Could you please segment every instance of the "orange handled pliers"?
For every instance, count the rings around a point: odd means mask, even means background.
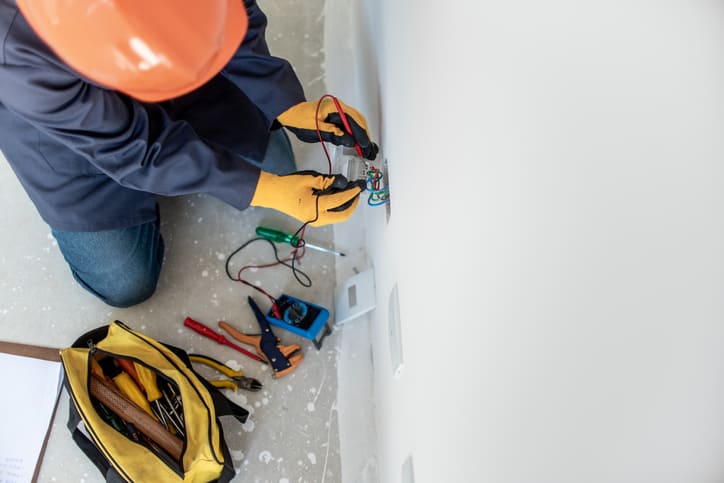
[[[273,369],[274,373],[274,377],[279,378],[287,374],[296,368],[303,359],[301,348],[298,344],[282,345],[280,341],[274,334],[268,321],[252,297],[248,297],[249,303],[254,313],[261,330],[261,334],[254,335],[246,334],[237,330],[225,322],[221,321],[218,323],[219,327],[229,333],[230,336],[243,343],[255,347],[257,355],[268,363]]]

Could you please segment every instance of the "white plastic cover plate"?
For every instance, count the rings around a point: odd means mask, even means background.
[[[337,288],[335,298],[335,324],[340,325],[352,320],[374,309],[376,305],[375,297],[374,274],[372,269],[357,274],[346,281]]]

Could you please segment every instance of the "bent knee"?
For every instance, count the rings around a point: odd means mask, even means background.
[[[101,299],[108,305],[119,308],[127,308],[141,303],[147,300],[154,294],[157,285],[158,277],[151,279],[143,279],[111,289],[105,295],[98,294]]]
[[[115,274],[109,274],[105,277],[94,276],[92,282],[87,280],[79,273],[73,272],[75,279],[88,291],[110,306],[121,308],[127,308],[142,303],[151,297],[155,291],[157,284],[160,270],[153,270],[143,273],[131,273],[127,272]]]
[[[102,232],[54,232],[60,249],[68,264],[74,277],[82,287],[110,306],[125,308],[138,304],[148,299],[155,291],[159,278],[164,252],[164,244],[159,232],[157,222],[150,222],[136,227]]]

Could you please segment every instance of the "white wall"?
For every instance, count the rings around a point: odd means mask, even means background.
[[[366,113],[389,161],[393,200],[391,221],[386,227],[383,210],[367,210],[368,247],[377,275],[378,308],[372,319],[379,478],[384,482],[402,482],[401,466],[411,454],[416,482],[718,482],[724,480],[724,111],[724,5],[717,1],[452,1],[444,2],[335,0],[326,4],[326,66],[330,90]],[[391,375],[386,301],[395,281],[399,288],[405,368],[399,381]]]

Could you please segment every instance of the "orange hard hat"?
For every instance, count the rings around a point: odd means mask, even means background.
[[[145,102],[158,102],[183,95],[206,83],[227,64],[240,45],[246,33],[248,20],[242,0],[17,0],[18,7],[33,29],[68,65],[87,78],[107,88],[119,91]]]

